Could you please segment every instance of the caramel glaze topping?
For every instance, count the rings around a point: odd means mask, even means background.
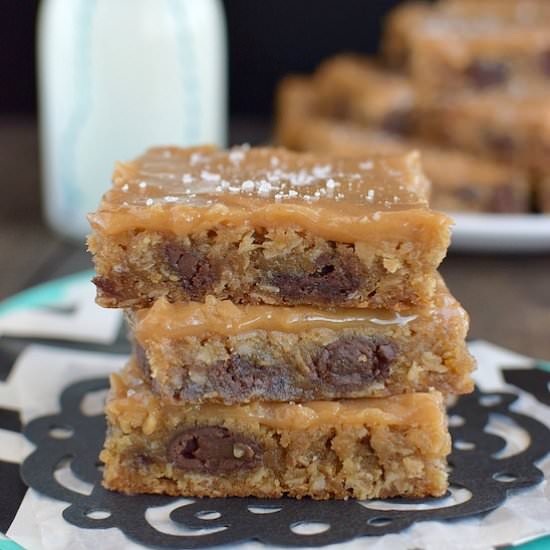
[[[441,280],[439,280],[433,303],[428,306],[415,308],[401,314],[391,311],[375,309],[329,308],[322,309],[306,306],[287,307],[266,305],[236,305],[228,300],[218,300],[212,296],[207,297],[205,303],[192,302],[186,303],[170,303],[164,298],[157,299],[151,308],[140,310],[133,314],[134,336],[143,344],[151,340],[176,339],[191,336],[201,336],[205,334],[217,334],[223,336],[232,336],[257,330],[275,331],[294,333],[321,328],[333,329],[374,327],[387,325],[404,326],[410,323],[463,323],[465,332],[468,324],[467,315],[460,305],[451,295]]]
[[[206,146],[186,149],[174,148],[154,148],[133,162],[117,165],[113,179],[113,187],[104,197],[98,211],[88,217],[95,231],[110,234],[139,229],[172,232],[177,235],[185,235],[219,226],[248,226],[252,227],[295,226],[329,239],[345,242],[368,240],[369,236],[390,234],[395,238],[410,238],[411,233],[426,231],[426,224],[431,223],[434,234],[451,223],[443,214],[430,211],[428,205],[429,184],[420,168],[419,154],[415,152],[400,156],[339,158],[328,155],[296,154],[283,149],[238,147],[225,152]]]

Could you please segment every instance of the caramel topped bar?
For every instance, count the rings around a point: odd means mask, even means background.
[[[406,2],[392,11],[388,19],[383,45],[383,50],[389,63],[407,70],[413,78],[418,102],[424,104],[465,91],[479,92],[491,89],[512,91],[519,86],[548,86],[550,77],[550,37],[547,24],[550,20],[550,8],[545,0],[450,0],[446,2],[431,3],[423,2]]]
[[[113,176],[113,187],[104,197],[97,213],[90,215],[91,226],[100,233],[110,235],[138,228],[153,231],[169,231],[179,236],[223,226],[241,226],[298,227],[326,239],[367,241],[380,231],[377,221],[408,210],[407,216],[424,216],[427,204],[428,184],[419,168],[418,158],[414,155],[391,158],[344,159],[330,156],[298,155],[281,150],[266,148],[252,149],[243,147],[227,152],[205,147],[186,149],[167,148],[152,149],[132,163],[118,165]]]
[[[167,402],[219,402],[227,404],[254,401],[296,401],[388,395],[435,389],[447,394],[462,394],[472,391],[471,372],[475,366],[464,342],[468,326],[468,316],[440,281],[432,304],[401,313],[391,311],[362,309],[320,309],[304,306],[289,307],[262,305],[237,306],[230,302],[208,297],[205,303],[171,304],[161,298],[150,309],[128,313],[135,340],[140,348],[138,356],[140,366],[152,381],[154,390]]]
[[[481,154],[508,164],[512,164],[540,173],[548,173],[550,166],[550,100],[545,90],[540,88],[528,89],[519,88],[515,93],[494,92],[475,95],[467,95],[437,102],[426,108],[420,124],[420,130],[424,137],[445,144],[462,148],[476,154]]]
[[[528,25],[496,18],[467,18],[440,16],[429,19],[412,33],[410,69],[419,95],[419,103],[425,104],[438,99],[454,96],[458,92],[477,92],[491,90],[513,91],[519,86],[547,86],[550,82],[550,35],[547,25]]]
[[[185,149],[169,148],[152,149],[132,163],[118,165],[113,178],[113,187],[104,197],[97,212],[89,216],[93,231],[88,244],[95,257],[99,304],[109,307],[144,307],[163,295],[170,301],[201,300],[208,294],[242,303],[298,304],[401,308],[427,301],[434,289],[434,274],[448,247],[450,219],[427,208],[429,185],[423,174],[417,153],[391,157],[340,158],[329,155],[293,154],[282,149],[238,147],[226,152],[210,147]]]
[[[549,62],[550,40],[547,30],[549,8],[535,5],[514,6],[512,2],[496,2],[503,5],[499,9],[491,2],[452,2],[442,5],[399,8],[392,17],[387,36],[387,45],[399,44],[397,53],[392,52],[393,57],[407,58],[407,67],[414,81],[419,101],[425,103],[463,91],[481,91],[489,89],[513,90],[518,85],[547,85],[550,77],[550,66]]]
[[[104,483],[107,488],[130,493],[162,493],[185,496],[252,496],[272,498],[283,496],[325,498],[375,498],[399,495],[413,497],[444,494],[447,487],[445,459],[451,448],[441,395],[437,393],[404,395],[380,399],[363,399],[333,402],[318,401],[305,404],[285,403],[258,403],[230,406],[208,404],[200,406],[171,405],[159,400],[132,361],[122,375],[113,375],[111,392],[106,409],[109,427],[107,440],[100,458],[105,462]]]

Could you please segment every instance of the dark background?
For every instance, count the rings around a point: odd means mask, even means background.
[[[267,115],[271,112],[273,90],[278,80],[288,72],[310,72],[325,56],[342,51],[375,52],[380,36],[381,17],[399,0],[224,0],[228,29],[230,69],[230,105],[232,114]],[[0,113],[34,113],[36,109],[34,35],[38,0],[0,0]]]

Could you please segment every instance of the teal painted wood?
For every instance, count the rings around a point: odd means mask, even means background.
[[[550,536],[545,536],[547,537],[540,538],[536,540],[518,546],[514,546],[513,549],[524,550],[550,550]],[[550,522],[550,517],[549,520]]]

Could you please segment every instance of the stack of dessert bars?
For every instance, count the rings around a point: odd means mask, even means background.
[[[113,374],[106,408],[108,431],[102,457],[105,487],[123,492],[199,496],[311,497],[317,499],[439,496],[447,490],[446,457],[451,450],[445,408],[446,397],[471,392],[473,361],[464,343],[469,319],[436,271],[449,245],[450,219],[428,207],[429,184],[422,172],[418,153],[383,157],[344,157],[292,153],[282,149],[240,147],[225,152],[212,147],[151,149],[133,162],[117,165],[112,186],[90,219],[93,230],[88,242],[96,264],[97,301],[101,306],[125,308],[135,353],[121,373]]]
[[[432,206],[443,210],[508,214],[528,212],[533,209],[550,214],[550,2],[546,0],[441,0],[434,2],[412,0],[398,4],[385,21],[380,56],[374,57],[340,55],[325,61],[313,75],[288,77],[280,86],[278,96],[278,143],[292,149],[308,151],[397,153],[413,149],[421,150],[425,170],[433,185]]]

